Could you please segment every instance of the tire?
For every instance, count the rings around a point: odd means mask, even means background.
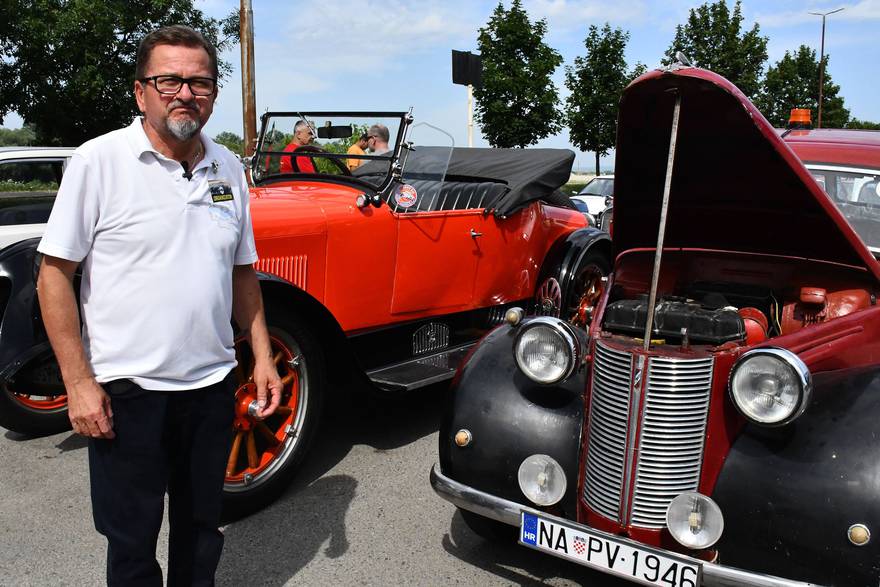
[[[496,543],[507,543],[516,542],[518,537],[518,530],[516,527],[485,517],[464,509],[458,507],[458,511],[468,528],[486,541]]]
[[[562,318],[571,321],[577,316],[582,299],[591,291],[591,303],[593,307],[601,294],[602,283],[600,279],[609,275],[610,271],[610,262],[604,255],[594,249],[588,249],[586,253],[579,259],[563,296],[563,307],[564,311]]]
[[[284,385],[280,406],[276,413],[260,422],[247,415],[247,406],[255,397],[255,388],[249,381],[253,368],[252,354],[244,338],[236,340],[236,350],[239,366],[236,371],[238,381],[233,429],[233,437],[224,484],[224,520],[235,519],[261,509],[281,494],[302,463],[319,426],[325,392],[325,365],[323,353],[316,339],[302,322],[289,313],[275,308],[267,308],[267,320],[273,354]]]
[[[67,399],[57,366],[53,356],[40,363],[27,366],[15,375],[15,383],[5,382],[0,385],[0,426],[12,431],[31,436],[43,436],[61,433],[71,428],[67,410]]]
[[[549,277],[540,284],[535,295],[535,314],[557,317],[567,321],[585,326],[589,324],[589,318],[584,322],[583,310],[595,305],[601,292],[602,283],[601,279],[610,273],[610,261],[601,253],[593,248],[586,251],[578,260],[564,288],[561,283],[561,275]],[[591,291],[590,299],[585,300],[584,295]],[[587,307],[582,305],[588,303]]]

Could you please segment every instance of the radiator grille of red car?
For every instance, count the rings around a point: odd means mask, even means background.
[[[673,498],[683,492],[697,490],[702,462],[713,366],[713,358],[687,359],[652,356],[647,357],[646,381],[642,381],[638,365],[639,357],[598,342],[596,346],[591,402],[585,490],[585,498],[591,509],[623,524],[649,528],[664,528],[666,509]],[[632,481],[627,474],[636,459]],[[632,503],[624,502],[632,487]],[[628,429],[634,425],[639,427],[628,435]],[[633,409],[642,411],[634,415]]]
[[[255,265],[256,270],[273,274],[280,277],[304,290],[306,289],[307,283],[307,256],[303,255],[296,256],[276,257],[263,258],[259,259]]]

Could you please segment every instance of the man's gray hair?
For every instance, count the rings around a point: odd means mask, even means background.
[[[389,130],[385,125],[381,124],[374,124],[369,128],[368,135],[370,136],[374,136],[385,142],[389,142],[390,136]]]

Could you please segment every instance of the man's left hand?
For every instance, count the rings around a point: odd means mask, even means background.
[[[263,419],[274,413],[280,402],[283,385],[274,363],[271,358],[262,360],[258,360],[254,366],[253,381],[257,389],[257,396],[258,408],[255,415],[258,419]]]

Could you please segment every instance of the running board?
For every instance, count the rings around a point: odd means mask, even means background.
[[[459,366],[475,343],[471,343],[441,352],[417,358],[390,366],[374,370],[367,373],[373,384],[383,391],[410,391],[436,383],[451,379]]]

